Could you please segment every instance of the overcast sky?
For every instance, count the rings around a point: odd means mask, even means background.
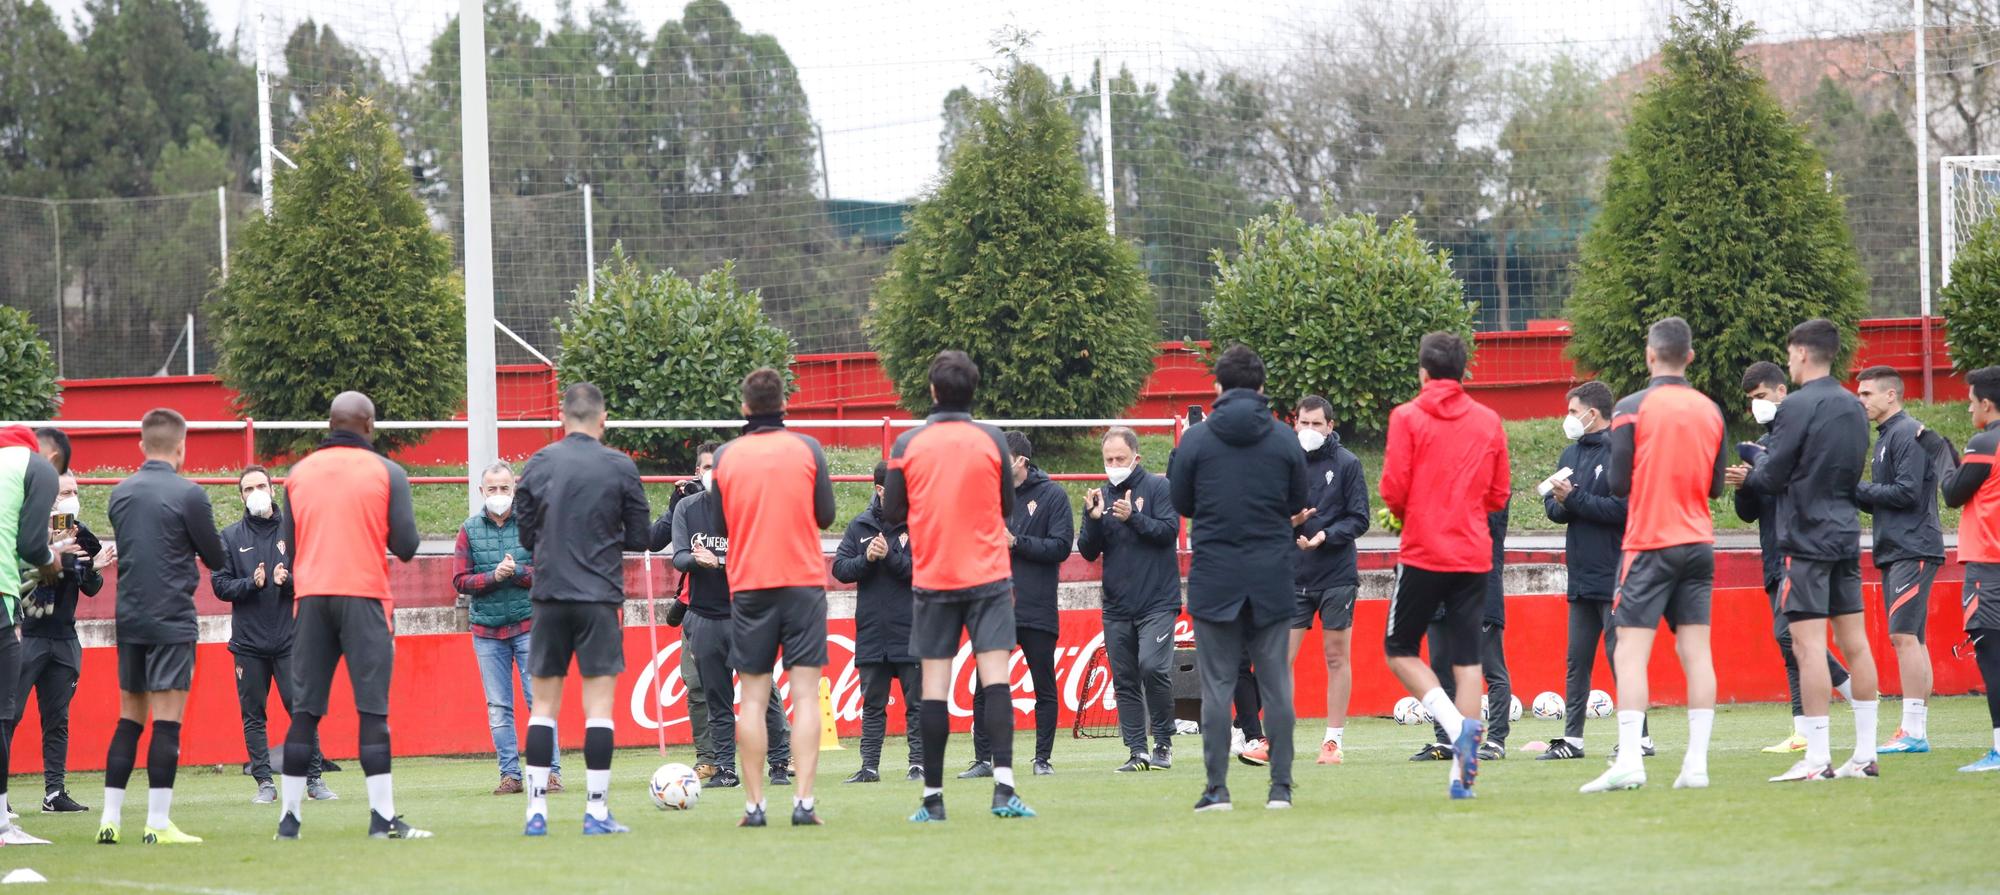
[[[1102,45],[1115,66],[1130,67],[1143,80],[1162,81],[1178,66],[1261,68],[1275,64],[1295,47],[1302,32],[1338,24],[1344,12],[1365,1],[1403,10],[1425,0],[1009,0],[734,0],[728,5],[748,30],[774,34],[799,69],[815,118],[824,130],[829,184],[837,197],[894,200],[915,196],[936,173],[941,98],[955,86],[985,84],[995,36],[1008,27],[1034,34],[1030,57],[1057,75],[1086,80]],[[1662,34],[1674,0],[1465,0],[1480,18],[1480,33],[1513,56],[1533,57],[1565,47],[1613,66],[1645,54]],[[307,16],[333,26],[343,39],[376,48],[392,71],[423,66],[429,43],[460,5],[452,0],[264,0],[265,31],[277,40]],[[1774,39],[1863,28],[1875,21],[1863,9],[1880,8],[1887,0],[1739,0],[1740,9]],[[241,24],[246,43],[253,33],[259,0],[214,0],[210,18],[226,44]],[[628,0],[627,5],[650,34],[666,19],[679,17],[683,4],[666,0]],[[556,18],[559,0],[521,0],[523,6],[546,21]],[[82,8],[84,0],[48,0],[66,21]]]

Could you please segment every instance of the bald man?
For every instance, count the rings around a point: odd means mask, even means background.
[[[282,810],[277,839],[298,839],[301,809],[321,718],[327,713],[332,680],[340,660],[345,657],[359,723],[359,751],[371,812],[368,836],[381,839],[427,839],[432,833],[411,826],[394,812],[388,718],[388,698],[394,654],[391,595],[388,582],[388,554],[408,562],[420,544],[406,472],[372,446],[376,410],[366,395],[351,391],[336,396],[331,407],[328,438],[293,468],[288,480],[287,521],[292,531],[292,573],[297,601],[293,670],[298,688],[283,755]]]

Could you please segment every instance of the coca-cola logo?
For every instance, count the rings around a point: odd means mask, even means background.
[[[633,723],[647,730],[686,724],[686,687],[680,673],[680,641],[664,645],[640,671],[629,699]],[[1104,642],[1101,630],[1080,644],[1057,646],[1054,671],[1061,707],[1073,714],[1092,707],[1115,711],[1116,701],[1110,686],[1092,686],[1090,662]],[[830,685],[832,711],[836,722],[858,723],[862,716],[863,698],[860,670],[854,662],[854,638],[841,633],[828,633],[828,665],[822,669]],[[949,710],[955,717],[970,717],[978,685],[974,658],[969,643],[962,645],[950,664],[951,685],[946,693]],[[1008,657],[1008,684],[1017,713],[1033,713],[1035,695],[1032,677],[1023,654],[1017,649]],[[1191,623],[1185,618],[1177,619],[1172,633],[1177,645],[1190,644],[1193,637]],[[774,668],[774,681],[781,699],[791,698],[789,676],[779,667]],[[732,694],[740,700],[740,680],[732,688]]]

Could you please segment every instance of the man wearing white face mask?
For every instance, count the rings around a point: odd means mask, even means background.
[[[1140,461],[1137,436],[1130,428],[1116,427],[1107,430],[1101,445],[1108,485],[1086,492],[1086,510],[1076,552],[1088,561],[1103,559],[1103,628],[1118,707],[1121,735],[1131,757],[1117,771],[1128,772],[1170,768],[1174,716],[1170,667],[1174,649],[1173,626],[1181,607],[1181,590],[1176,544],[1180,528],[1167,478],[1145,471]],[[1145,747],[1149,727],[1156,745],[1149,755]]]
[[[510,464],[500,460],[482,472],[483,511],[466,520],[456,538],[453,580],[454,590],[469,597],[470,625],[501,779],[493,795],[516,795],[524,792],[514,700],[515,681],[519,679],[524,711],[533,708],[528,672],[532,630],[530,590],[534,581],[533,552],[521,544],[517,521],[512,511],[516,480]],[[559,756],[552,764],[549,791],[561,792]]]
[[[1322,650],[1327,672],[1326,730],[1316,763],[1328,766],[1344,762],[1343,738],[1351,688],[1351,664],[1349,660],[1354,605],[1359,591],[1355,540],[1369,529],[1369,504],[1364,470],[1359,459],[1342,446],[1331,419],[1331,404],[1323,396],[1309,395],[1299,401],[1295,408],[1297,436],[1306,458],[1310,513],[1294,527],[1294,539],[1299,550],[1294,577],[1296,602],[1291,623],[1288,654],[1294,662],[1316,615],[1322,623]]]
[[[1616,398],[1605,383],[1593,381],[1577,386],[1568,393],[1568,411],[1562,421],[1564,433],[1572,442],[1558,460],[1558,475],[1550,479],[1542,496],[1547,519],[1566,526],[1565,545],[1568,608],[1564,736],[1554,739],[1538,760],[1583,759],[1586,710],[1600,640],[1608,661],[1616,645],[1616,629],[1611,622],[1629,501],[1611,493],[1605,472],[1610,459],[1609,429]]]
[[[289,535],[274,504],[271,479],[264,467],[252,465],[239,474],[239,491],[245,510],[243,518],[220,533],[226,556],[225,564],[211,573],[211,586],[217,598],[232,605],[232,626],[229,647],[235,661],[237,690],[251,775],[258,785],[255,804],[274,804],[278,795],[271,768],[266,728],[268,696],[274,682],[283,706],[289,714],[295,695],[289,663],[295,627],[293,582],[290,576]],[[308,795],[317,801],[337,798],[321,781],[322,759],[316,746],[308,777]]]

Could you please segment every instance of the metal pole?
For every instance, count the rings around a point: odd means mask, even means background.
[[[1111,92],[1108,53],[1103,35],[1103,16],[1100,8],[1100,47],[1099,64],[1100,96],[1099,105],[1101,133],[1101,153],[1103,201],[1105,205],[1107,232],[1116,235],[1115,215],[1114,162]]]
[[[185,351],[186,367],[186,375],[191,377],[195,375],[195,316],[191,312],[186,315],[186,347]]]
[[[830,185],[830,169],[827,162],[826,147],[822,128],[819,122],[815,121],[814,125],[818,146],[821,168],[823,189],[827,200],[832,200],[834,195]]]
[[[1916,93],[1915,119],[1919,207],[1920,213],[1918,238],[1920,259],[1920,313],[1922,332],[1923,396],[1926,401],[1934,400],[1931,319],[1931,266],[1929,189],[1926,38],[1925,31],[1925,0],[1912,0]],[[1950,209],[1941,209],[1941,214],[1949,217]]]
[[[587,299],[594,301],[595,295],[594,232],[593,201],[593,193],[591,184],[585,183],[582,188],[585,236]]]
[[[464,229],[466,289],[466,392],[468,477],[467,488],[468,509],[476,512],[482,501],[477,484],[477,472],[498,459],[495,363],[493,272],[487,94],[483,4],[480,0],[460,0],[460,80],[464,110],[462,125]]]
[[[226,190],[226,186],[218,186],[217,190],[220,257],[220,270],[222,278],[226,280],[228,276],[229,257],[228,238]]]
[[[62,257],[62,238],[60,216],[60,203],[50,202],[49,206],[53,223],[54,240],[56,337],[55,345],[58,368],[58,379],[66,378],[65,372],[63,344],[65,335],[64,328],[64,277]]]
[[[265,32],[265,5],[259,0],[256,9],[256,33],[255,40],[258,120],[260,151],[260,186],[263,213],[268,218],[273,214],[275,170],[273,164],[273,144],[269,88],[269,66]]]

